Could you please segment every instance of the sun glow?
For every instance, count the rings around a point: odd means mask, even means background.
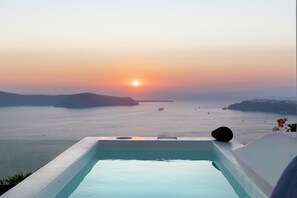
[[[140,85],[139,81],[136,80],[132,82],[132,84],[134,87],[138,87]]]

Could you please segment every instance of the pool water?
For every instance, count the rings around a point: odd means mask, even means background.
[[[238,196],[232,186],[221,172],[212,161],[213,157],[210,152],[168,151],[151,152],[145,151],[119,151],[113,152],[108,151],[97,154],[59,194],[57,197],[69,197],[76,198],[81,197],[98,198],[126,198],[140,197],[145,198],[161,198],[168,197],[172,198],[209,197],[226,197],[230,198]]]

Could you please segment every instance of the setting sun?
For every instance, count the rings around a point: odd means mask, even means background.
[[[138,87],[140,85],[139,81],[135,81],[137,80],[133,81],[132,85],[135,87]]]

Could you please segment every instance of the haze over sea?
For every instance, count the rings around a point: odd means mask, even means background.
[[[254,139],[271,132],[273,127],[276,123],[276,119],[283,116],[279,114],[267,113],[246,112],[227,110],[222,110],[222,108],[233,103],[231,102],[205,102],[207,101],[185,102],[177,101],[172,103],[148,102],[141,103],[137,106],[130,106],[104,107],[85,109],[72,109],[48,107],[9,107],[1,108],[0,115],[0,139],[37,140],[79,140],[88,136],[196,136],[204,136],[209,137],[211,131],[221,126],[229,126],[234,132],[235,136],[241,143],[246,143]],[[289,118],[289,121],[296,122],[296,116],[284,116]],[[158,107],[164,107],[165,111],[158,111]]]

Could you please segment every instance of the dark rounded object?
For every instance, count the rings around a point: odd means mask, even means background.
[[[233,137],[233,133],[230,128],[223,126],[222,126],[211,132],[212,137],[219,141],[223,142],[227,142],[231,140]]]

